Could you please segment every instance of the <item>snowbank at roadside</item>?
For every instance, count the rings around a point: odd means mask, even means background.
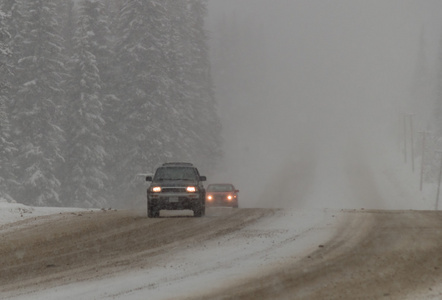
[[[0,225],[1,225],[18,221],[28,218],[43,216],[47,215],[56,214],[62,212],[72,212],[83,211],[86,209],[76,208],[72,208],[50,207],[37,207],[27,206],[23,204],[18,203],[0,202]]]

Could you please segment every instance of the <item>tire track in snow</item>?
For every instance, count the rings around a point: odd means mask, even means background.
[[[402,299],[408,295],[417,294],[421,291],[430,290],[438,285],[442,277],[442,213],[430,211],[387,211],[370,210],[366,211],[347,211],[347,219],[334,237],[302,260],[295,261],[266,274],[261,274],[252,279],[216,292],[191,299],[258,299],[380,299],[385,297],[389,299]]]
[[[189,218],[169,218],[149,219],[136,213],[124,211],[89,212],[78,214],[63,214],[20,222],[16,230],[12,230],[14,225],[3,227],[4,231],[0,231],[1,242],[0,246],[0,295],[6,292],[10,295],[17,295],[14,290],[24,294],[49,287],[110,276],[129,270],[146,268],[157,263],[160,258],[204,241],[213,239],[231,233],[251,224],[264,217],[273,214],[274,210],[264,209],[233,209],[219,217]]]

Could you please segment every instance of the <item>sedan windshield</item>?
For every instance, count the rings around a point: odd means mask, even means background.
[[[234,189],[232,185],[209,185],[207,189],[208,191],[217,192],[226,192],[233,191]]]

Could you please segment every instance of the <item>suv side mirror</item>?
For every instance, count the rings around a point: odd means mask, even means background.
[[[200,181],[206,181],[207,180],[206,176],[200,176]]]
[[[240,191],[237,189],[236,188],[235,193],[238,193]]]
[[[152,176],[147,176],[146,179],[146,181],[150,181],[151,183],[152,179]]]

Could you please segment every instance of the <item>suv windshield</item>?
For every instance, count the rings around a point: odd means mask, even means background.
[[[185,180],[192,181],[197,180],[197,175],[194,168],[186,167],[165,167],[161,168],[158,168],[156,172],[154,177],[154,181],[175,180]]]

